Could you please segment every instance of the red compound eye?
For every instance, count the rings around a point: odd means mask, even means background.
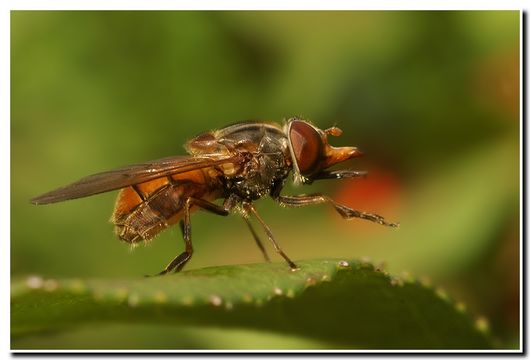
[[[302,175],[310,175],[318,166],[321,159],[322,150],[323,146],[320,134],[309,124],[303,121],[292,121],[289,132],[289,137],[295,159],[299,170]]]

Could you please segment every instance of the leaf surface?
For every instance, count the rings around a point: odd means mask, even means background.
[[[14,281],[12,285],[11,326],[13,338],[62,330],[83,325],[105,323],[135,323],[182,326],[198,326],[257,330],[301,336],[332,344],[339,348],[362,349],[476,349],[491,348],[491,343],[486,333],[478,329],[471,317],[443,292],[424,285],[414,279],[393,277],[368,263],[358,261],[312,260],[299,263],[301,270],[293,272],[283,263],[242,265],[205,268],[162,277],[127,279],[43,279],[35,277]]]

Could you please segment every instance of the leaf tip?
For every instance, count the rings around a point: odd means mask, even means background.
[[[136,293],[130,293],[128,297],[128,305],[131,307],[135,307],[139,305],[140,301],[140,296]]]
[[[465,304],[461,302],[457,302],[459,303],[456,303],[455,308],[459,313],[465,313],[467,309]]]
[[[212,295],[211,297],[210,295],[210,303],[215,306],[221,306],[223,302],[222,298],[220,296],[216,295]]]
[[[305,283],[307,287],[316,285],[317,283],[316,279],[310,276],[306,278]]]
[[[391,286],[395,286],[402,287],[404,286],[404,282],[403,279],[397,276],[394,276],[390,277],[390,282]]]
[[[283,295],[283,290],[281,288],[275,287],[274,290],[273,289],[275,295],[279,296]]]
[[[480,316],[476,318],[475,323],[475,328],[482,333],[485,333],[483,334],[489,333],[489,323],[487,319],[483,316]]]
[[[295,296],[295,291],[292,289],[288,289],[286,293],[286,296],[289,298],[294,298]]]
[[[113,296],[115,300],[119,301],[123,301],[127,299],[128,299],[129,291],[128,289],[124,287],[120,287],[115,290]]]
[[[449,299],[449,297],[447,293],[444,288],[439,287],[437,289],[436,287],[435,293],[437,297],[444,301],[448,301]]]
[[[74,279],[67,285],[67,289],[73,293],[76,294],[82,294],[86,292],[87,291],[87,287],[85,283],[82,280],[78,279]]]
[[[32,275],[27,278],[25,284],[26,282],[26,286],[31,289],[38,289],[42,288],[44,281],[42,277],[36,275]]]
[[[423,276],[419,278],[419,281],[422,286],[426,288],[431,288],[432,286],[432,281],[429,277],[425,276]]]
[[[180,301],[182,305],[187,306],[192,306],[194,304],[194,300],[193,297],[189,296],[184,296]]]
[[[342,260],[341,262],[340,260],[338,264],[339,268],[348,268],[350,265],[348,261]]]
[[[159,304],[163,304],[167,303],[168,299],[168,297],[166,293],[162,291],[158,291],[153,295],[153,299],[155,303]]]

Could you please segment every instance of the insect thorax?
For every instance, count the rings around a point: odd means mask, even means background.
[[[246,200],[256,200],[262,197],[270,194],[272,189],[278,185],[282,185],[289,172],[290,168],[285,165],[285,159],[284,154],[280,152],[274,153],[257,153],[249,160],[241,173],[234,176],[224,178],[225,195],[235,194]]]
[[[234,193],[243,199],[248,200],[255,200],[261,197],[268,195],[274,187],[282,184],[289,173],[290,169],[289,165],[290,161],[286,137],[278,128],[260,124],[247,123],[245,126],[239,127],[227,134],[223,134],[223,138],[239,140],[239,144],[238,151],[244,152],[248,155],[248,159],[236,175],[225,177],[225,193],[229,195]]]

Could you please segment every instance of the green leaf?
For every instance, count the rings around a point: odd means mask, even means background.
[[[213,267],[160,277],[129,279],[60,280],[32,277],[12,282],[11,329],[13,338],[68,329],[85,325],[103,323],[134,323],[259,330],[312,338],[339,348],[362,349],[478,349],[491,348],[491,342],[485,331],[477,327],[469,315],[443,292],[424,285],[410,277],[402,278],[394,277],[365,262],[328,260],[299,261],[300,270],[293,272],[283,263]]]

